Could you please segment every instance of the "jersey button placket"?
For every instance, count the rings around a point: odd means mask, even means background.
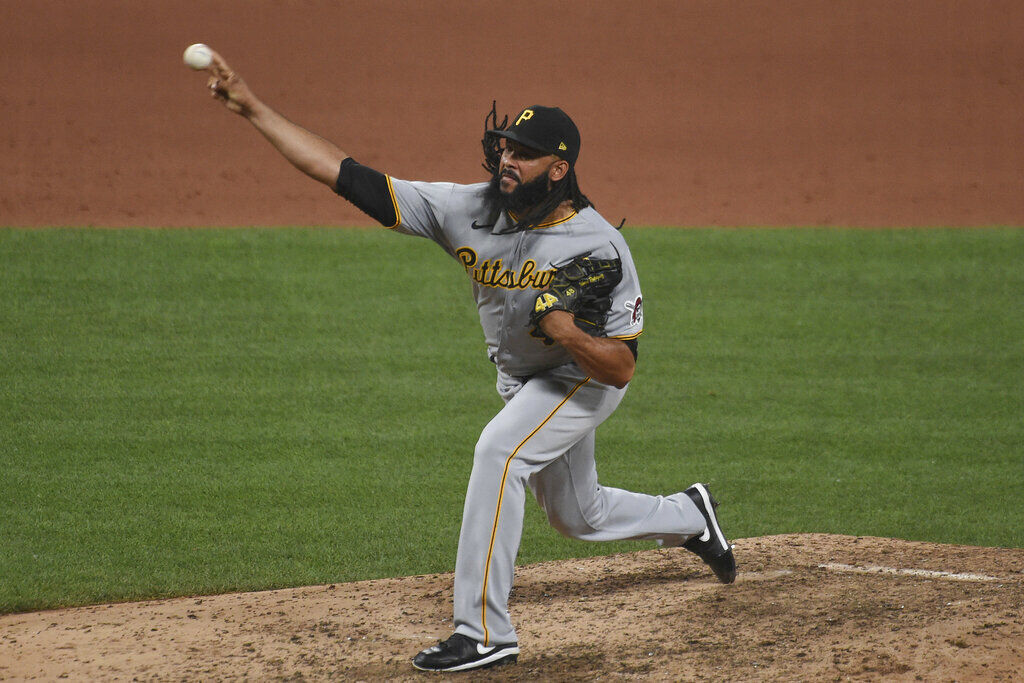
[[[513,314],[516,308],[516,296],[517,290],[511,287],[507,292],[502,317],[504,333],[504,341],[506,345],[512,332],[512,320],[515,318]],[[507,267],[516,272],[520,266],[522,249],[525,233],[521,231],[516,233],[512,247]],[[512,356],[512,349],[506,347],[507,354]]]
[[[499,358],[510,360],[514,357],[509,344],[509,338],[512,331],[510,311],[510,304],[513,300],[514,290],[506,290],[501,316],[501,321],[499,326],[498,353]],[[515,238],[505,255],[504,263],[506,268],[510,268],[517,260],[522,233],[516,233]]]

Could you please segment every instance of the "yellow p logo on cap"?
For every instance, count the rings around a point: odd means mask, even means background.
[[[534,114],[533,110],[529,109],[525,109],[516,121],[514,125],[519,125],[522,121],[531,119]]]

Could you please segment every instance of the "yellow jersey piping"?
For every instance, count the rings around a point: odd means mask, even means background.
[[[623,335],[607,337],[610,339],[623,340],[632,340],[637,338],[643,334],[643,330],[635,334],[629,335]]]
[[[541,229],[555,226],[570,220],[576,216],[578,212],[574,210],[569,216],[549,223],[542,223],[531,229]],[[511,212],[509,212],[509,216],[513,219],[514,222],[518,222],[518,216]]]
[[[489,577],[489,570],[503,498],[504,488],[511,462],[519,451],[555,414],[576,392],[582,386],[592,378],[586,377],[576,385],[565,397],[544,419],[525,439],[519,443],[506,460],[501,480],[492,530],[485,564],[482,591],[482,626],[484,634],[483,644],[486,648],[489,644],[489,632],[486,625],[487,595],[487,588]]]
[[[401,215],[398,203],[393,189],[391,176],[385,175],[387,183],[388,190],[393,206],[395,212],[396,220],[395,224],[391,226],[385,226],[389,229],[393,229],[397,227],[401,224]]]

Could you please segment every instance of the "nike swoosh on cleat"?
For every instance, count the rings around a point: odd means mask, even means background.
[[[714,510],[715,506],[705,486],[699,485],[698,490],[706,508],[709,512],[709,523],[708,528],[705,533],[707,533],[709,538],[712,532],[716,535],[719,543],[727,549],[731,547],[726,541],[717,522],[717,519]]]
[[[699,538],[699,542],[705,542],[709,541],[711,537],[710,526],[708,526]]]
[[[476,648],[479,655],[485,655],[495,650],[497,646],[485,647],[480,644],[480,643],[476,643]]]

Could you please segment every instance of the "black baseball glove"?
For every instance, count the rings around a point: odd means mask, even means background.
[[[578,257],[566,265],[557,269],[548,287],[537,296],[529,321],[532,327],[531,336],[543,339],[546,344],[553,344],[552,340],[539,329],[539,321],[550,312],[561,310],[573,314],[576,326],[593,336],[604,336],[604,328],[611,306],[611,293],[622,280],[621,259],[596,259],[588,257]]]

